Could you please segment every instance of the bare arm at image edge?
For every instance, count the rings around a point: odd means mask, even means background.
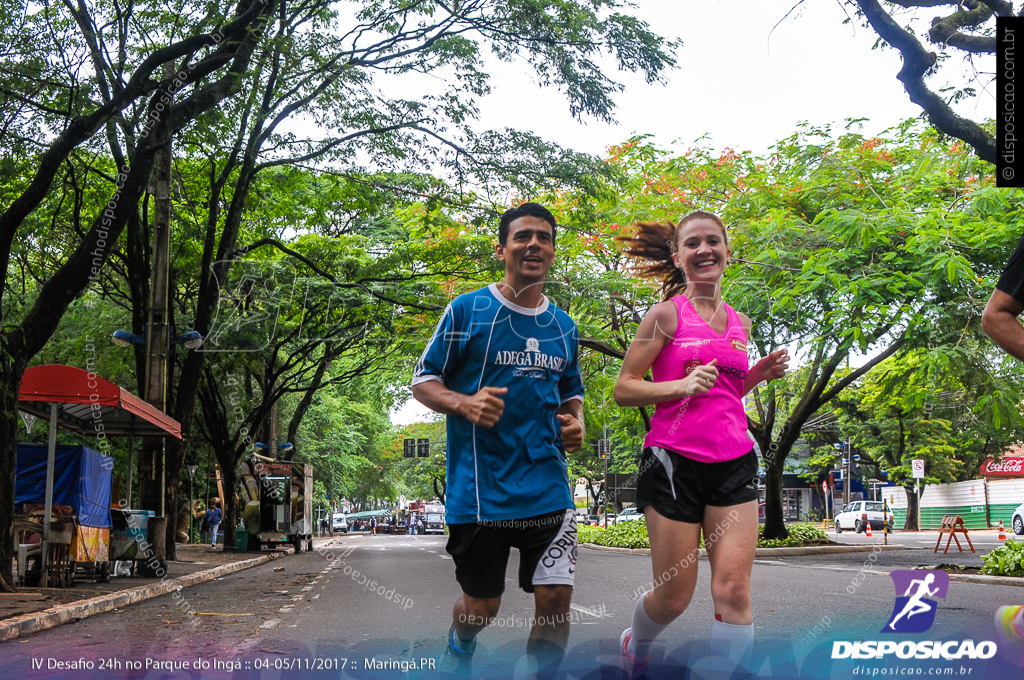
[[[983,313],[982,324],[983,330],[1005,351],[1020,361],[1024,361],[1024,330],[1018,318],[1024,308],[1024,236],[1022,236],[999,279]]]
[[[1005,351],[1019,360],[1024,362],[1024,328],[1018,318],[1024,309],[1024,303],[1001,290],[996,289],[987,304],[983,314],[982,323],[983,330]]]

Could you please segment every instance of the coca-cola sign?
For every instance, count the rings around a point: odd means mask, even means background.
[[[981,464],[980,471],[982,475],[1008,476],[1024,476],[1024,458],[1006,458],[1004,459],[990,459]]]

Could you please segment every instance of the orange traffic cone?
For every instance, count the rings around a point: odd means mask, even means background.
[[[868,537],[872,537],[872,530],[870,521],[867,522],[866,536]]]
[[[998,540],[1003,541],[1007,541],[1007,536],[1003,525],[1003,521],[999,521],[999,529]]]

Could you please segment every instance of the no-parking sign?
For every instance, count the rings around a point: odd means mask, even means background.
[[[912,478],[924,478],[924,465],[925,461],[921,459],[913,459],[912,462]]]

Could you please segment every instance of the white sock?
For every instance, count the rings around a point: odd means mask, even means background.
[[[649,654],[651,645],[656,638],[669,624],[659,624],[651,620],[645,609],[644,604],[647,592],[638,599],[633,615],[631,626],[631,636],[627,646],[627,652],[636,659],[646,659]]]
[[[730,624],[715,620],[712,627],[710,645],[712,654],[723,657],[745,670],[749,669],[754,637],[754,624],[742,625]]]

